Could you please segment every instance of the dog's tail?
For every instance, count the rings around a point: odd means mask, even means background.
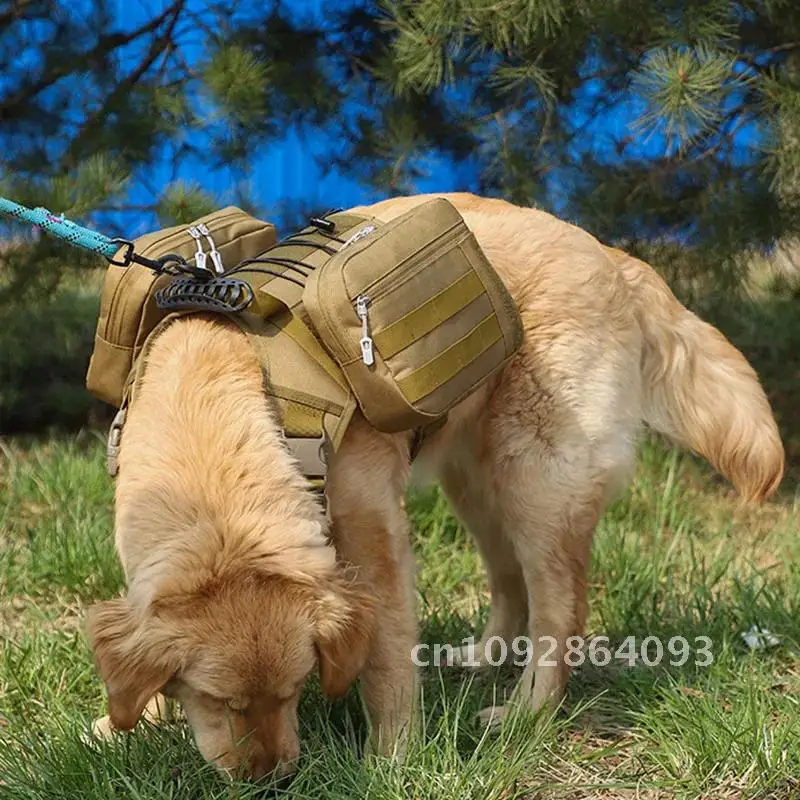
[[[768,400],[754,371],[743,356],[717,329],[701,320],[679,303],[666,284],[650,266],[617,250],[606,248],[631,287],[637,306],[637,314],[644,338],[642,369],[645,420],[655,429],[706,457],[719,471],[731,480],[741,495],[750,500],[764,500],[778,487],[784,472],[784,450]]]

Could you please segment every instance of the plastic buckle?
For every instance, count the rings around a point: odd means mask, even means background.
[[[118,473],[119,469],[118,460],[123,428],[126,420],[126,409],[124,406],[119,409],[112,422],[109,431],[107,441],[107,470],[110,476],[115,477]]]
[[[302,472],[305,477],[311,479],[317,478],[324,479],[327,473],[326,437],[312,438],[295,438],[285,437],[284,440],[291,454],[299,463]]]
[[[127,240],[120,238],[115,238],[110,240],[112,244],[116,244],[124,248],[123,261],[118,261],[111,257],[107,257],[108,262],[113,265],[127,267],[133,262],[133,253],[134,245],[132,241]]]
[[[334,234],[336,226],[334,221],[321,217],[312,217],[309,221],[312,226],[329,234]]]

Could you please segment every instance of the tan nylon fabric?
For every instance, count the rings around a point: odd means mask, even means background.
[[[266,320],[248,313],[227,316],[241,327],[264,369],[267,382],[267,396],[275,402],[288,447],[298,460],[305,475],[310,478],[323,479],[325,475],[325,458],[339,447],[356,407],[355,399],[340,377],[335,381],[323,365],[315,360],[289,335],[276,335],[280,328],[273,320]],[[158,323],[140,351],[123,389],[122,408],[134,401],[138,385],[145,373],[148,351],[159,334],[177,318],[194,312],[183,311],[170,313]]]
[[[234,276],[247,282],[254,289],[254,302],[245,314],[231,316],[248,334],[248,338],[265,370],[268,394],[274,398],[288,444],[300,461],[306,475],[311,477],[314,450],[301,440],[322,438],[335,452],[358,405],[340,367],[323,346],[311,328],[302,302],[303,288],[290,281],[261,271],[266,270],[300,280],[307,280],[294,264],[250,264]],[[308,265],[307,273],[320,268],[330,259],[331,253],[303,242],[320,244],[330,251],[337,251],[352,233],[373,220],[344,211],[326,217],[336,225],[333,239],[310,226],[262,254],[278,261],[296,260]]]
[[[483,296],[483,284],[475,272],[469,272],[459,278],[446,288],[435,294],[431,298],[396,321],[374,334],[373,338],[384,358],[390,358],[418,341],[454,316],[468,304],[479,297]]]
[[[153,294],[172,279],[168,275],[159,276],[144,266],[132,264],[127,267],[111,265],[106,270],[93,351],[86,377],[87,388],[92,394],[115,406],[121,405],[123,386],[141,347],[158,322],[167,314],[156,306]],[[191,224],[205,224],[222,256],[224,265],[229,268],[250,255],[264,251],[276,242],[275,226],[255,218],[236,207],[231,206],[200,218]],[[134,243],[136,252],[154,259],[172,252],[189,260],[196,251],[195,241],[188,233],[189,224],[165,229],[139,237]],[[207,241],[202,239],[204,249],[209,250]]]
[[[476,359],[502,338],[502,332],[496,317],[493,313],[486,317],[472,330],[460,339],[449,346],[435,357],[412,372],[398,382],[401,391],[410,403],[414,403],[426,397],[458,375],[462,370],[470,368]]]
[[[338,242],[309,226],[291,237],[282,241],[266,255],[286,260],[291,259],[302,261],[310,267],[306,272],[317,271],[331,259],[331,253],[314,247],[293,242],[309,241],[326,246],[331,251],[338,250],[351,235],[367,225],[376,226],[382,224],[371,218],[347,212],[336,212],[326,218],[335,224],[334,236],[342,241]],[[259,298],[276,297],[304,322],[308,324],[308,317],[302,304],[303,288],[290,281],[261,273],[250,271],[247,278]],[[301,275],[289,266],[281,266],[277,264],[268,264],[263,267],[306,283],[308,278]],[[254,264],[250,270],[254,270],[262,266]]]
[[[275,399],[285,434],[289,438],[325,438],[334,451],[338,448],[357,405],[338,368],[336,374],[331,374],[330,365],[334,363],[321,347],[315,352],[308,349],[305,334],[298,335],[298,328],[306,327],[294,317],[295,326],[285,326],[280,314],[268,320],[249,313],[229,316],[248,334],[248,339],[264,369],[267,385],[267,394]]]

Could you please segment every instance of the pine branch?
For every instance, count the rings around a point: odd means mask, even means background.
[[[0,14],[0,30],[13,22],[25,19],[30,19],[33,17],[26,17],[25,12],[28,6],[32,6],[38,0],[14,0],[12,6],[6,11]],[[40,18],[47,15],[41,14]]]
[[[36,81],[20,88],[15,94],[0,103],[0,120],[9,120],[23,115],[27,110],[28,103],[40,93],[68,75],[76,72],[104,58],[114,51],[135,41],[156,30],[173,15],[176,8],[182,8],[186,0],[177,0],[154,19],[127,33],[114,33],[101,36],[95,46],[66,60],[52,65],[49,71],[44,74]]]
[[[92,138],[107,117],[127,96],[162,54],[166,54],[174,44],[172,38],[176,25],[187,0],[176,0],[170,7],[172,17],[163,33],[152,41],[148,51],[140,62],[113,90],[107,97],[100,109],[87,119],[73,140],[63,160],[65,168],[73,167],[82,150],[84,143]]]

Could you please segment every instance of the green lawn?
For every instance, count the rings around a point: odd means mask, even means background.
[[[546,727],[519,720],[494,737],[483,736],[474,715],[515,680],[513,667],[474,675],[452,669],[424,670],[424,729],[404,764],[357,757],[365,726],[357,696],[329,707],[311,686],[303,703],[304,757],[299,774],[283,792],[290,798],[458,799],[463,798],[800,798],[800,545],[796,486],[790,480],[779,498],[761,509],[740,508],[728,488],[692,459],[647,443],[632,488],[605,515],[597,535],[593,560],[589,633],[606,635],[617,645],[627,637],[710,636],[715,661],[708,667],[635,666],[581,667],[574,672],[564,710]],[[201,761],[184,726],[146,727],[108,742],[93,742],[87,735],[92,719],[104,713],[102,685],[95,675],[81,626],[84,609],[93,600],[114,595],[122,582],[113,547],[111,521],[112,484],[105,474],[102,444],[96,435],[84,435],[34,444],[0,442],[0,798],[138,798],[246,798],[264,794],[263,787],[226,783]],[[419,610],[426,642],[457,641],[474,631],[486,613],[487,591],[475,548],[436,492],[413,496],[411,504],[419,566]],[[780,646],[749,652],[739,634],[755,623],[781,636]]]

